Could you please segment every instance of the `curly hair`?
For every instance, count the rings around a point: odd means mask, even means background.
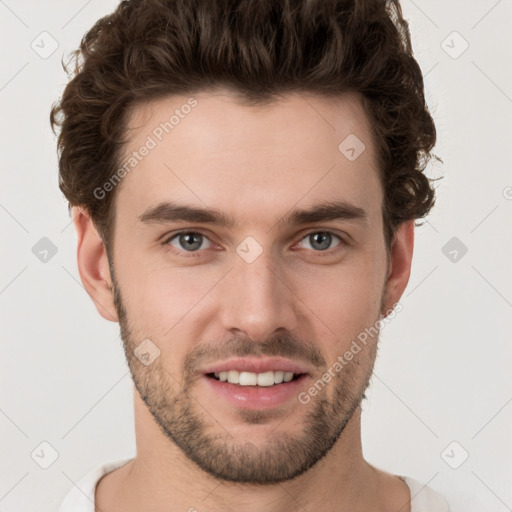
[[[219,86],[234,90],[250,104],[263,104],[286,92],[318,93],[327,97],[336,97],[348,92],[359,93],[372,128],[384,198],[382,209],[386,245],[388,252],[399,223],[426,216],[435,202],[434,190],[424,171],[432,155],[436,140],[436,128],[425,102],[423,76],[413,54],[408,23],[404,20],[399,1],[385,0],[123,0],[113,13],[98,20],[84,36],[65,69],[70,79],[59,102],[52,104],[50,120],[54,134],[58,126],[59,186],[70,206],[81,206],[88,211],[108,250],[113,241],[116,188],[103,198],[97,198],[93,191],[114,175],[127,140],[126,127],[135,105],[174,94],[192,94]]]

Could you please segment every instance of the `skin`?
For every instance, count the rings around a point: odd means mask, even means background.
[[[305,391],[345,353],[360,333],[386,315],[400,299],[409,279],[413,251],[414,221],[400,224],[387,259],[381,210],[383,197],[369,122],[357,95],[348,93],[335,99],[312,95],[286,94],[273,104],[257,107],[245,105],[226,89],[196,93],[197,106],[123,178],[117,195],[114,246],[110,258],[86,210],[76,207],[74,213],[78,242],[78,267],[83,284],[103,317],[120,325],[128,363],[133,376],[137,458],[102,478],[96,490],[96,507],[103,512],[168,511],[204,511],[287,512],[302,509],[399,511],[410,511],[410,493],[404,481],[369,464],[363,457],[361,445],[361,403],[373,369],[378,341],[376,336],[306,405],[295,399],[267,411],[248,411],[229,404],[210,389],[199,369],[241,353],[282,355],[305,364],[311,372],[302,386]],[[144,224],[138,216],[163,201],[174,201],[202,208],[213,208],[235,218],[238,224],[230,228],[190,221]],[[126,156],[142,146],[155,127],[188,101],[188,96],[174,96],[138,106],[132,114]],[[293,209],[306,209],[327,201],[345,201],[366,211],[366,220],[340,219],[293,225],[282,220]],[[349,161],[337,147],[352,132],[367,146],[357,160]],[[147,367],[133,355],[138,343],[147,338],[160,350],[160,356]],[[235,250],[249,235],[257,241],[263,252],[249,264]],[[202,234],[200,249],[191,252],[173,235],[182,230]],[[321,250],[309,234],[331,232],[329,249]]]

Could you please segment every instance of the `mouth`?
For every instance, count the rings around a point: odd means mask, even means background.
[[[203,380],[207,385],[208,393],[213,393],[206,399],[212,405],[228,404],[236,409],[253,410],[269,410],[291,405],[295,402],[301,403],[298,398],[301,391],[305,389],[307,385],[308,374],[287,372],[279,370],[256,373],[233,370],[218,372],[211,372],[204,374]]]

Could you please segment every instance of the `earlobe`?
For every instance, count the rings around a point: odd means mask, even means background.
[[[87,210],[80,207],[73,207],[72,212],[75,227],[77,235],[77,258],[78,268],[81,280],[87,292],[93,301],[98,311],[105,319],[115,322],[119,322],[113,298],[112,285],[107,253],[103,242],[93,223]]]
[[[411,268],[414,245],[414,220],[410,220],[399,225],[395,234],[392,244],[386,286],[386,295],[384,301],[382,314],[386,316],[395,306],[400,299],[407,286],[409,280]]]

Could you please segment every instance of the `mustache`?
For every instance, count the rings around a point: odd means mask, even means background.
[[[220,342],[197,346],[185,357],[184,366],[186,373],[193,374],[197,372],[198,368],[209,363],[234,357],[263,356],[278,356],[300,361],[318,368],[326,368],[326,361],[317,347],[313,344],[302,341],[288,335],[280,335],[263,342],[255,341],[247,337],[236,336]]]

